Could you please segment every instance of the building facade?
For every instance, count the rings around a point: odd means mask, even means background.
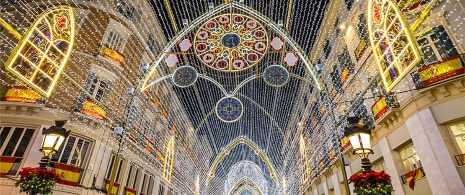
[[[311,53],[311,60],[321,68],[320,76],[327,81],[327,86],[333,107],[325,112],[332,112],[336,118],[342,115],[360,116],[364,122],[372,121],[375,125],[371,135],[374,154],[369,156],[375,171],[384,171],[390,175],[395,194],[462,194],[465,190],[465,155],[465,118],[464,57],[465,47],[464,38],[465,26],[460,21],[465,15],[465,1],[438,1],[432,8],[419,27],[415,23],[423,12],[428,12],[428,7],[431,1],[394,1],[405,19],[407,26],[417,41],[422,61],[406,74],[392,91],[387,93],[381,79],[377,77],[378,69],[376,54],[369,42],[377,38],[370,37],[369,25],[372,25],[381,9],[375,5],[370,7],[368,1],[332,0],[328,5],[323,23],[319,30],[317,41]],[[348,177],[361,171],[360,158],[352,154],[350,147],[343,146],[348,142],[342,139],[344,162],[338,159],[331,159],[332,164],[317,171],[302,169],[309,179],[302,178],[302,190],[304,194],[348,194],[345,187],[341,169],[345,167]],[[318,132],[318,126],[309,129]],[[353,183],[348,188],[353,192]],[[391,21],[396,24],[400,21]]]
[[[10,29],[0,28],[2,38],[0,58],[3,64],[1,74],[2,82],[0,92],[2,99],[0,103],[1,171],[0,184],[3,194],[19,194],[19,190],[13,186],[18,177],[18,171],[25,167],[37,167],[41,157],[42,129],[54,125],[54,120],[67,120],[66,129],[71,130],[71,134],[65,141],[58,152],[51,157],[51,169],[60,170],[61,180],[54,189],[54,194],[104,194],[108,189],[113,172],[115,172],[113,194],[198,194],[198,171],[192,168],[200,165],[199,160],[210,159],[206,152],[197,160],[200,151],[208,151],[208,147],[201,145],[201,138],[189,131],[193,128],[184,118],[183,110],[174,106],[178,100],[171,87],[171,83],[167,82],[140,93],[135,90],[149,63],[153,60],[167,40],[149,1],[141,0],[125,1],[121,0],[83,1],[57,1],[53,4],[40,1],[1,1],[0,17],[21,35],[15,37]],[[34,24],[45,10],[64,5],[70,6],[74,14],[74,20],[65,24],[75,24],[74,46],[63,74],[50,97],[45,99],[35,89],[28,87],[7,70],[6,62],[14,52],[16,45],[23,40],[31,26],[36,27],[39,31],[32,30],[32,37],[49,32]],[[37,53],[41,53],[41,40],[32,38],[29,42]],[[34,64],[32,52],[24,56],[25,61]],[[52,75],[49,70],[41,69],[39,73]],[[168,67],[163,74],[173,72]]]

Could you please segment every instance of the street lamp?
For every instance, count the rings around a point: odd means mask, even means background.
[[[363,125],[359,124],[360,118],[358,117],[348,117],[349,126],[345,127],[345,133],[344,131],[345,136],[349,137],[350,142],[352,146],[354,155],[358,155],[361,159],[362,169],[363,167],[363,173],[373,172],[371,163],[367,156],[374,153],[371,146],[371,128],[367,125]]]
[[[41,160],[39,164],[41,169],[45,169],[49,162],[50,158],[50,156],[56,153],[60,147],[61,145],[68,136],[70,132],[71,131],[66,131],[66,129],[62,127],[66,124],[67,120],[56,120],[55,122],[55,126],[52,126],[48,128],[44,128],[42,131],[43,137],[41,148],[39,151],[41,151],[44,155]]]

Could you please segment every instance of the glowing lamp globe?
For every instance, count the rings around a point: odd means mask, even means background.
[[[361,157],[362,158],[367,158],[369,154],[373,154],[373,152],[371,144],[371,129],[367,126],[369,125],[363,125],[359,124],[360,118],[356,117],[349,117],[348,120],[349,124],[345,129],[345,134],[349,139],[353,149],[353,154],[355,154]]]
[[[42,145],[40,151],[44,153],[44,156],[49,157],[49,156],[54,154],[57,152],[61,145],[68,136],[70,132],[63,128],[67,121],[65,120],[59,120],[55,121],[55,126],[52,126],[48,128],[44,128],[42,132],[43,136]]]

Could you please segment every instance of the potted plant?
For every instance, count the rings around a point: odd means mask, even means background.
[[[54,170],[46,170],[38,168],[25,167],[19,172],[20,178],[15,184],[16,187],[19,187],[20,192],[25,192],[31,195],[40,194],[47,195],[52,193],[52,190],[56,183],[56,181],[59,177]]]
[[[371,195],[375,194],[380,195],[391,195],[394,190],[393,189],[390,176],[383,171],[379,172],[372,172],[357,174],[352,175],[349,180],[349,182],[354,184],[354,193],[357,193],[359,195]]]

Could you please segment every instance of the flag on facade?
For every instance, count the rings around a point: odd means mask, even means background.
[[[80,173],[81,169],[78,167],[77,167],[70,165],[58,163],[55,163],[54,168],[55,166],[55,172],[59,175],[59,179],[57,179],[57,183],[73,186],[78,186],[79,176],[80,178]]]

